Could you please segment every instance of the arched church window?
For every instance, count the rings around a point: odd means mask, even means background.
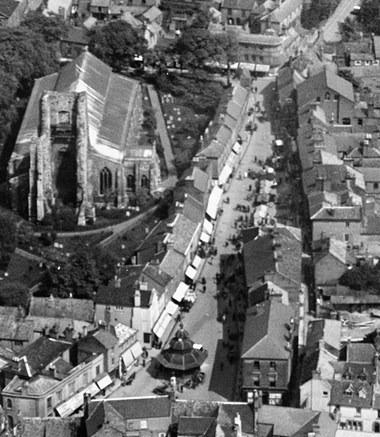
[[[149,188],[149,180],[147,176],[145,175],[144,174],[141,178],[141,187],[144,188]]]
[[[104,194],[108,191],[112,189],[112,174],[110,170],[106,167],[105,167],[101,170],[100,175],[100,194]]]
[[[135,183],[135,179],[134,175],[129,174],[127,177],[127,187],[128,189],[132,189],[133,191]]]

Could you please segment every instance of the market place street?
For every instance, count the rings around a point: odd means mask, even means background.
[[[242,323],[236,320],[236,315],[244,304],[239,298],[239,293],[231,293],[224,298],[217,295],[216,275],[233,267],[234,262],[231,257],[230,268],[225,263],[220,270],[220,258],[227,259],[229,254],[236,255],[237,251],[230,243],[227,247],[225,242],[238,233],[234,226],[235,221],[241,213],[235,209],[236,204],[250,204],[246,200],[251,180],[244,177],[249,170],[258,171],[260,168],[257,161],[263,161],[272,154],[271,146],[273,138],[269,121],[259,121],[257,125],[257,129],[249,139],[239,158],[239,164],[222,199],[220,206],[223,212],[219,217],[215,232],[215,245],[218,255],[207,259],[199,276],[206,278],[206,292],[201,292],[202,284],[197,286],[198,296],[196,301],[189,313],[183,313],[182,321],[192,340],[197,343],[201,343],[208,352],[208,356],[201,369],[205,374],[205,382],[194,389],[184,389],[182,393],[176,393],[179,399],[201,399],[218,401],[238,399],[238,394],[234,392],[238,376],[238,364],[239,346],[242,339]],[[162,379],[153,377],[153,365],[149,359],[146,367],[139,367],[132,385],[119,387],[108,397],[136,396],[151,395],[154,388],[162,384]],[[262,99],[261,91],[265,88],[274,86],[274,78],[266,78],[253,81],[253,88],[257,86],[257,94],[252,93],[250,105]],[[151,349],[150,358],[158,353],[157,349]],[[241,278],[236,277],[236,283],[241,282]],[[223,314],[225,320],[220,319]],[[229,197],[230,203],[226,202]]]

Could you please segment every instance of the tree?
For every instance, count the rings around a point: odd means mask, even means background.
[[[375,33],[376,35],[380,35],[380,4],[378,0],[363,0],[358,18],[359,18],[359,22],[363,25],[367,32]]]
[[[309,29],[315,28],[317,27],[332,14],[339,3],[339,0],[311,0],[309,4],[305,4],[302,10],[301,15],[301,23],[304,28]]]
[[[113,21],[102,27],[97,27],[89,32],[89,49],[93,54],[113,68],[116,71],[120,71],[130,66],[133,62],[136,55],[144,56],[147,49],[147,43],[141,34],[124,21],[119,20]]]
[[[24,20],[20,25],[29,29],[35,33],[41,35],[46,42],[49,43],[58,42],[62,37],[67,35],[68,27],[64,20],[61,16],[57,15],[46,16],[42,14],[39,10],[29,12]]]
[[[357,21],[349,17],[347,17],[344,22],[342,22],[338,23],[339,28],[339,32],[342,38],[342,41],[345,42],[354,41],[359,39],[360,38],[359,33],[361,29],[360,30],[360,25],[358,25]]]
[[[14,282],[7,282],[3,284],[0,288],[0,306],[10,306],[17,307],[20,305],[27,309],[30,299],[30,295],[28,287],[24,284],[16,281]]]
[[[0,267],[4,268],[8,265],[11,255],[15,251],[16,245],[16,227],[13,221],[5,217],[0,216]]]
[[[215,51],[214,60],[227,65],[227,74],[228,84],[230,84],[230,69],[231,65],[239,60],[239,45],[236,37],[234,34],[227,33],[223,34],[215,35],[214,40],[214,44],[218,49]]]
[[[85,299],[92,299],[94,294],[98,289],[100,282],[100,276],[97,268],[96,261],[89,250],[82,250],[70,256],[65,262],[52,264],[45,272],[42,282],[42,292],[46,295],[51,294],[63,298],[67,298],[71,295],[76,298]]]
[[[183,68],[194,70],[195,69],[203,69],[206,62],[212,60],[216,55],[218,48],[216,47],[209,31],[201,28],[188,28],[183,32],[181,37],[177,41],[174,48],[179,57],[180,63]]]
[[[95,261],[96,267],[99,273],[99,279],[101,283],[107,285],[111,279],[115,276],[116,268],[118,261],[117,257],[110,252],[99,248],[95,248],[97,249],[93,252],[93,257]]]
[[[339,284],[347,286],[354,290],[361,291],[369,291],[379,293],[380,289],[380,266],[376,265],[376,266],[365,264],[346,271],[339,279]]]

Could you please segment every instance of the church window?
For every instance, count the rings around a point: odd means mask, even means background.
[[[141,187],[144,188],[149,188],[149,180],[146,175],[143,175],[141,179]]]
[[[127,177],[127,187],[128,189],[132,189],[133,191],[135,183],[135,179],[133,175],[129,174]]]
[[[106,167],[105,167],[101,170],[100,175],[100,194],[104,194],[108,191],[112,189],[112,174],[110,170]]]

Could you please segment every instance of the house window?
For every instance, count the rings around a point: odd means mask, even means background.
[[[123,311],[123,306],[116,306],[116,310],[121,311]]]
[[[344,117],[342,121],[343,125],[350,125],[351,123],[351,119],[348,117]]]
[[[236,19],[236,25],[241,25],[241,20],[238,16]]]
[[[146,0],[142,0],[142,5],[146,5]]]
[[[71,382],[68,384],[69,396],[72,396],[75,392],[75,382]]]
[[[328,398],[328,392],[327,391],[323,391],[323,398]]]
[[[350,238],[349,234],[344,234],[344,239],[347,243],[350,239]]]
[[[61,402],[62,400],[62,390],[61,390],[56,393],[57,403]]]
[[[22,346],[23,345],[23,341],[21,340],[15,340],[14,343],[15,346]]]
[[[228,11],[228,15],[231,16],[232,16],[232,9],[229,8]]]
[[[339,99],[339,94],[334,94],[334,101],[338,101]]]
[[[319,96],[316,98],[316,102],[319,103],[321,102],[321,98]]]
[[[256,56],[255,55],[251,55],[251,58],[254,63],[256,60]]]
[[[270,387],[275,387],[276,385],[276,377],[274,376],[269,376],[269,383]]]
[[[247,11],[243,10],[241,12],[242,17],[244,18],[246,16],[246,12]]]
[[[100,373],[100,365],[97,365],[96,368],[96,375],[99,375]]]
[[[276,369],[276,362],[272,361],[270,363],[270,370],[275,371]]]
[[[88,374],[86,373],[84,373],[82,379],[83,377],[83,382],[82,380],[83,384],[81,385],[86,386],[88,383]]]
[[[373,184],[373,188],[376,189],[380,188],[379,187],[379,183],[377,182],[376,182]]]
[[[364,119],[360,118],[358,120],[358,125],[363,125],[363,120]]]
[[[141,420],[140,423],[140,429],[146,429],[148,428],[147,421],[145,420]]]
[[[110,170],[106,167],[105,167],[101,170],[100,175],[100,194],[104,194],[108,191],[112,189],[112,174]]]
[[[356,408],[356,416],[361,416],[361,408]]]
[[[52,409],[52,396],[49,396],[47,399],[46,403],[47,407],[48,410]]]
[[[147,332],[144,332],[143,337],[144,344],[145,343],[150,343],[151,339],[151,333]]]
[[[102,10],[102,8],[100,7],[98,7],[98,12],[101,12]]]
[[[373,432],[376,433],[380,433],[380,423],[378,422],[374,422],[373,425]]]
[[[350,227],[350,222],[348,221],[346,221],[345,224],[346,227]]]
[[[248,62],[249,61],[249,57],[246,53],[244,56],[244,60]]]
[[[260,362],[258,361],[254,361],[254,369],[256,370],[260,370]]]
[[[329,101],[330,99],[330,92],[326,91],[325,93],[325,97],[324,98]]]
[[[256,386],[260,386],[260,376],[258,375],[253,375],[253,385]]]
[[[14,425],[13,417],[9,415],[8,416],[8,425],[11,431],[12,429],[13,431]]]
[[[12,409],[12,400],[8,398],[7,401],[7,407],[8,409]]]
[[[115,363],[115,358],[113,354],[111,357],[111,364],[114,365]]]

